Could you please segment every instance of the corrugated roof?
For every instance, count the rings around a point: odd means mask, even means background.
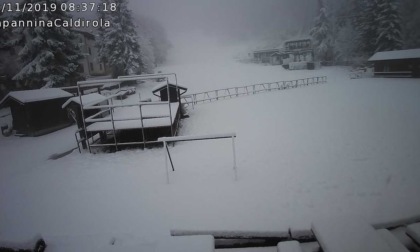
[[[107,98],[104,96],[100,94],[96,93],[90,93],[92,94],[82,95],[81,98],[84,106],[89,105],[96,104],[94,103],[99,103],[106,100]],[[78,95],[77,97],[73,97],[67,100],[62,106],[62,108],[64,108],[72,102],[74,102],[80,105],[80,99]]]
[[[18,91],[13,91],[8,93],[0,102],[0,108],[2,105],[7,99],[12,98],[17,101],[23,104],[33,102],[61,98],[72,97],[73,95],[59,88],[47,88],[43,89],[28,90]]]
[[[402,50],[390,51],[378,52],[373,55],[368,61],[381,61],[386,60],[405,59],[420,58],[420,49],[409,49],[407,50]]]

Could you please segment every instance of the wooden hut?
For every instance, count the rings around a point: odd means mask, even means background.
[[[49,88],[47,89],[43,89],[19,91],[13,91],[6,95],[0,102],[0,107],[10,107],[13,120],[13,128],[16,132],[18,134],[33,136],[39,136],[71,125],[71,121],[68,117],[66,111],[62,110],[61,106],[72,94],[69,93],[58,88]]]
[[[260,50],[253,51],[253,55],[254,61],[256,61],[258,63],[268,63],[272,64],[272,55],[276,53],[279,53],[280,50],[277,48],[272,48],[268,49]]]
[[[182,86],[169,83],[169,92],[170,102],[180,102],[180,96],[186,92],[187,88]],[[168,87],[167,83],[163,83],[165,84],[160,85],[153,90],[152,91],[154,95],[160,97],[162,102],[163,101],[168,101]]]
[[[390,51],[378,52],[373,55],[368,61],[374,63],[374,75],[381,77],[411,77],[420,78],[420,49],[410,49],[408,50],[402,50]]]

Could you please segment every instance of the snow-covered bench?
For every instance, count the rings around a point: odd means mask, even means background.
[[[381,230],[377,230],[377,232],[382,239],[391,247],[394,252],[409,252],[409,250],[392,234],[389,230],[385,229],[379,229]]]
[[[295,241],[286,241],[282,242],[279,242],[277,246],[277,251],[280,252],[302,252],[302,248],[300,246],[299,242]]]
[[[201,252],[214,252],[215,248],[215,244],[214,237],[210,235],[199,235],[195,236],[171,237],[158,244],[156,252],[184,252],[188,251]],[[143,250],[138,250],[141,251]]]
[[[322,219],[312,222],[312,229],[323,251],[328,252],[391,252],[393,251],[389,245],[380,236],[372,226],[357,218],[342,217],[340,218],[334,218]]]
[[[407,225],[407,230],[406,232],[408,236],[412,238],[417,245],[420,245],[420,222],[418,223],[412,224],[408,226]]]

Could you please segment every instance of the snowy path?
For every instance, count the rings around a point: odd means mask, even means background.
[[[109,154],[81,155],[76,151],[58,160],[46,160],[49,154],[69,145],[74,146],[71,128],[39,138],[0,138],[1,171],[0,180],[0,236],[4,239],[17,239],[37,234],[70,236],[96,234],[133,234],[148,241],[169,235],[169,229],[230,230],[257,230],[270,231],[283,230],[289,227],[308,229],[313,218],[326,213],[359,215],[374,223],[420,215],[420,169],[420,130],[420,86],[415,79],[366,79],[350,80],[345,68],[325,68],[314,71],[285,71],[278,67],[227,62],[233,69],[220,64],[167,66],[166,71],[177,72],[180,84],[197,91],[223,87],[230,83],[273,81],[318,75],[327,75],[328,84],[223,101],[218,103],[201,105],[189,111],[190,117],[182,122],[181,135],[195,135],[236,132],[239,182],[233,182],[231,147],[230,140],[178,143],[170,150],[177,171],[171,174],[171,185],[166,184],[162,149],[132,150]],[[205,68],[214,75],[203,76],[200,70]]]

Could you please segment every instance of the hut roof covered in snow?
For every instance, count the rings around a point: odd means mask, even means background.
[[[162,83],[164,84],[158,85],[158,86],[154,88],[152,92],[155,93],[167,88],[167,83]],[[176,87],[181,90],[187,91],[187,88],[183,86],[177,85],[170,83],[169,84],[168,83],[169,87],[170,88],[176,88]]]
[[[70,93],[63,90],[59,88],[47,88],[45,89],[26,90],[20,91],[13,91],[8,93],[0,102],[0,107],[1,107],[5,104],[6,104],[9,99],[12,99],[22,104],[39,101],[49,100],[61,98],[71,97],[74,96]]]
[[[367,61],[379,61],[388,60],[407,59],[420,58],[420,49],[410,49],[406,50],[386,51],[381,52],[377,52]]]
[[[107,99],[106,97],[100,94],[96,93],[90,93],[92,94],[82,95],[81,98],[84,106],[85,105],[89,105],[102,102],[103,101]],[[62,106],[62,108],[64,108],[68,106],[71,102],[74,102],[80,105],[80,99],[77,95],[77,97],[73,97],[67,100]]]

